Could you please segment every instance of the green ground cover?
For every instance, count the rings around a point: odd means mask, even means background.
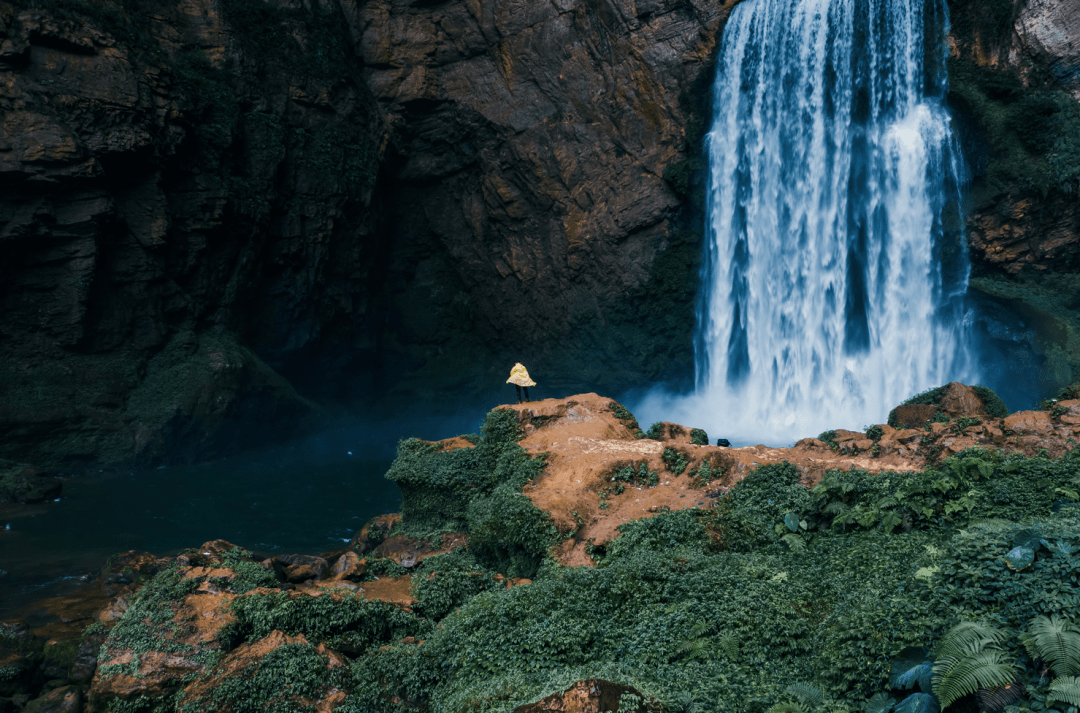
[[[339,713],[415,710],[437,712],[508,711],[593,676],[633,686],[671,711],[774,713],[781,711],[936,711],[1032,711],[1076,712],[1080,637],[1080,452],[1054,460],[969,450],[923,472],[875,475],[859,470],[832,471],[812,490],[800,485],[795,467],[781,463],[755,469],[712,509],[669,512],[626,524],[594,568],[564,568],[546,554],[561,536],[521,492],[544,465],[515,444],[521,433],[508,411],[490,413],[476,448],[445,451],[406,440],[388,476],[404,486],[404,530],[425,531],[462,526],[469,534],[469,549],[426,559],[414,571],[412,613],[351,597],[291,600],[286,594],[248,594],[232,606],[239,622],[221,635],[224,650],[277,629],[306,635],[311,647],[323,642],[352,659],[347,672],[328,669],[309,646],[295,646],[276,654],[271,669],[303,671],[304,689],[349,691]],[[216,710],[250,710],[243,698],[265,677],[253,670],[250,685],[223,686],[212,702]],[[148,589],[156,608],[133,606],[152,623],[162,595],[177,585],[168,569]],[[532,584],[507,589],[494,577],[531,575]],[[450,496],[442,516],[434,503],[439,492]]]

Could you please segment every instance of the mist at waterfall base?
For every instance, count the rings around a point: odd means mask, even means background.
[[[656,389],[631,404],[641,423],[665,420],[702,428],[737,444],[786,444],[831,428],[857,429],[885,421],[889,409],[915,393],[952,381],[981,382],[975,347],[975,314],[965,299],[969,271],[960,208],[964,170],[944,102],[947,16],[944,2],[914,0],[757,0],[737,5],[726,24],[714,92],[713,124],[705,145],[709,165],[706,241],[696,339],[696,389],[683,396]]]
[[[215,461],[142,470],[104,470],[64,478],[62,497],[58,501],[31,505],[0,505],[0,569],[8,572],[0,580],[0,613],[12,611],[44,597],[60,595],[86,583],[111,555],[130,550],[146,551],[164,557],[221,538],[263,556],[289,553],[316,554],[338,550],[373,516],[400,511],[401,497],[397,484],[383,478],[394,457],[398,440],[414,436],[432,440],[478,431],[489,405],[464,403],[454,415],[421,412],[370,414],[318,434]]]

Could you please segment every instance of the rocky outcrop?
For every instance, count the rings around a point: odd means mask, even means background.
[[[560,0],[554,3],[264,2],[260,0],[171,0],[131,15],[122,4],[76,1],[46,10],[0,2],[0,183],[0,456],[68,470],[92,463],[197,459],[296,431],[329,404],[354,404],[382,393],[489,392],[502,383],[502,361],[526,353],[544,388],[624,387],[690,371],[690,333],[702,221],[686,198],[701,174],[696,163],[718,35],[732,4],[678,0]]]
[[[398,259],[409,263],[392,299],[400,340],[437,348],[446,365],[494,385],[502,384],[504,367],[524,358],[547,389],[622,388],[668,373],[688,373],[701,221],[691,216],[683,196],[706,118],[712,64],[721,25],[735,2],[598,0],[414,3],[407,0],[382,0],[347,5],[346,13],[365,66],[365,78],[395,129],[397,159],[392,176],[396,200],[388,220],[411,243]],[[457,360],[463,332],[485,334],[481,354],[492,365],[481,370]]]
[[[577,682],[564,692],[552,694],[535,703],[515,708],[514,713],[546,713],[552,711],[563,713],[603,713],[607,711],[633,711],[633,713],[656,713],[662,709],[659,703],[646,697],[634,688],[601,679],[589,679]]]

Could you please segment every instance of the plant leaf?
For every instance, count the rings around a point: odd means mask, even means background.
[[[978,642],[969,642],[960,656],[940,659],[934,665],[933,690],[945,708],[966,694],[975,693],[980,687],[987,688],[1010,685],[1015,682],[1016,673],[1012,665],[1006,662],[1005,652],[992,648],[981,651]]]
[[[821,689],[812,684],[800,682],[787,686],[783,694],[811,706],[819,704],[823,701],[823,693]]]
[[[1064,676],[1056,679],[1049,685],[1049,693],[1047,697],[1047,702],[1058,700],[1065,702],[1073,706],[1080,706],[1080,676]]]
[[[1007,565],[1012,571],[1021,571],[1029,566],[1033,563],[1035,554],[1033,549],[1026,547],[1015,547],[1006,554],[1004,558]]]
[[[936,698],[929,694],[920,692],[912,694],[895,706],[894,713],[940,713],[941,708]]]
[[[869,701],[865,704],[864,713],[889,713],[892,709],[896,702],[895,698],[890,697],[887,693],[879,692],[874,694]]]
[[[1051,617],[1037,616],[1030,622],[1028,631],[1021,636],[1021,640],[1030,655],[1049,664],[1056,676],[1071,676],[1080,673],[1080,630],[1067,619],[1055,613]]]
[[[784,524],[791,532],[796,533],[799,529],[799,516],[793,513],[789,513],[784,516]]]
[[[930,683],[933,671],[933,661],[927,648],[914,646],[903,649],[893,661],[890,668],[889,681],[891,687],[904,690],[911,689],[918,683],[921,691],[929,693],[931,689]]]

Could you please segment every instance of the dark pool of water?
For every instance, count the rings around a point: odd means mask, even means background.
[[[61,500],[30,506],[0,506],[0,568],[9,573],[0,578],[0,612],[13,610],[34,599],[55,595],[86,581],[83,576],[98,570],[111,554],[134,549],[165,555],[215,539],[225,539],[259,554],[316,553],[340,549],[367,520],[376,515],[400,510],[400,493],[396,485],[383,477],[392,460],[364,458],[335,440],[332,446],[316,439],[213,463],[144,471],[104,472],[65,479]]]

